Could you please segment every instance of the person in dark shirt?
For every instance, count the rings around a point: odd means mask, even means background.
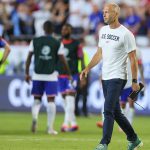
[[[78,65],[78,59],[80,59],[82,60],[83,55],[82,48],[79,42],[78,41],[71,38],[72,28],[73,27],[69,24],[65,24],[62,29],[61,34],[62,32],[62,43],[64,44],[65,52],[66,59],[69,65],[69,69],[70,68],[73,80],[71,84],[68,79],[68,75],[60,61],[58,63],[57,67],[59,74],[59,90],[65,100],[64,104],[64,108],[65,112],[64,121],[62,125],[61,130],[63,132],[71,131],[75,131],[79,128],[76,121],[75,114],[75,98],[76,92],[77,82],[79,78]],[[83,61],[82,62],[83,64]]]

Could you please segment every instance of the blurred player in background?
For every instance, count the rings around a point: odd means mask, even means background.
[[[47,96],[47,102],[48,100],[47,109],[47,130],[48,134],[57,134],[57,131],[54,130],[53,126],[55,118],[56,112],[56,107],[54,101],[55,97],[57,94],[57,89],[58,75],[56,71],[55,70],[58,59],[61,59],[61,63],[63,63],[65,68],[68,72],[69,75],[69,69],[65,60],[64,55],[64,49],[62,44],[58,41],[52,37],[53,30],[53,26],[51,22],[50,21],[46,21],[43,27],[45,32],[45,36],[37,37],[39,38],[34,38],[31,42],[29,48],[29,52],[26,63],[26,80],[28,84],[31,79],[30,75],[29,74],[29,68],[31,63],[31,59],[34,54],[34,72],[32,78],[33,82],[32,93],[34,96],[34,102],[32,108],[32,132],[36,131],[38,116],[41,105],[41,100],[44,93],[45,92]]]
[[[79,107],[78,103],[79,104],[80,99],[82,99],[82,112],[85,117],[89,116],[88,115],[87,102],[88,90],[89,78],[89,74],[88,77],[86,79],[82,80],[78,80],[77,87],[77,92],[75,102],[75,112],[76,116],[80,116],[81,115],[81,111],[80,111]],[[83,55],[84,65],[87,66],[89,62],[89,57],[86,51],[83,51]],[[78,71],[81,72],[84,66],[82,64],[81,58],[79,61],[78,59]]]
[[[57,69],[59,73],[59,90],[61,93],[64,99],[64,109],[65,113],[64,117],[64,121],[62,125],[61,130],[63,132],[71,131],[75,131],[79,128],[76,121],[75,112],[75,99],[77,84],[78,78],[79,80],[78,65],[78,59],[81,59],[83,63],[82,57],[83,57],[82,47],[78,41],[71,38],[72,30],[72,26],[69,24],[65,24],[62,28],[61,35],[62,33],[62,42],[64,45],[65,49],[65,53],[66,59],[69,65],[69,67],[71,70],[72,77],[73,79],[72,83],[69,82],[67,73],[64,69],[64,67],[60,61],[58,62]]]
[[[8,43],[2,38],[3,30],[2,26],[0,26],[0,48],[4,48],[4,51],[0,59],[0,67],[2,67],[2,66],[6,60],[10,52],[10,47]]]
[[[122,90],[121,96],[120,103],[123,114],[126,116],[130,123],[131,124],[132,124],[134,115],[134,101],[128,97],[129,95],[132,91],[132,77],[130,65],[130,61],[129,60],[127,65],[128,75],[128,80],[123,91]],[[145,84],[143,71],[144,71],[142,62],[142,58],[140,50],[137,49],[136,53],[137,53],[138,64],[138,68],[140,73],[140,78],[145,88]],[[129,107],[126,107],[127,102],[129,102]],[[144,95],[144,91],[141,92],[142,96]]]

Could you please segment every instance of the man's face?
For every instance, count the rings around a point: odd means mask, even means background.
[[[63,26],[62,29],[61,33],[63,38],[69,38],[71,33],[71,31],[70,27],[66,26]]]
[[[110,5],[106,5],[103,10],[103,14],[104,22],[109,25],[114,22],[114,21],[116,18],[116,13],[115,12]]]

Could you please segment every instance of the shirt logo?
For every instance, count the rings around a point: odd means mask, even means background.
[[[115,41],[119,41],[120,37],[115,35],[109,34],[102,34],[101,38],[103,39],[107,39]]]
[[[51,52],[49,51],[51,51],[49,46],[44,46],[42,49],[41,53],[46,56],[47,55]]]
[[[49,55],[51,51],[50,47],[48,46],[43,46],[42,51],[41,49],[41,54],[43,54],[38,57],[43,60],[48,60],[53,58],[50,56]]]

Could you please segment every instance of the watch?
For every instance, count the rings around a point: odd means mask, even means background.
[[[134,83],[137,83],[137,79],[132,79],[133,84]]]

